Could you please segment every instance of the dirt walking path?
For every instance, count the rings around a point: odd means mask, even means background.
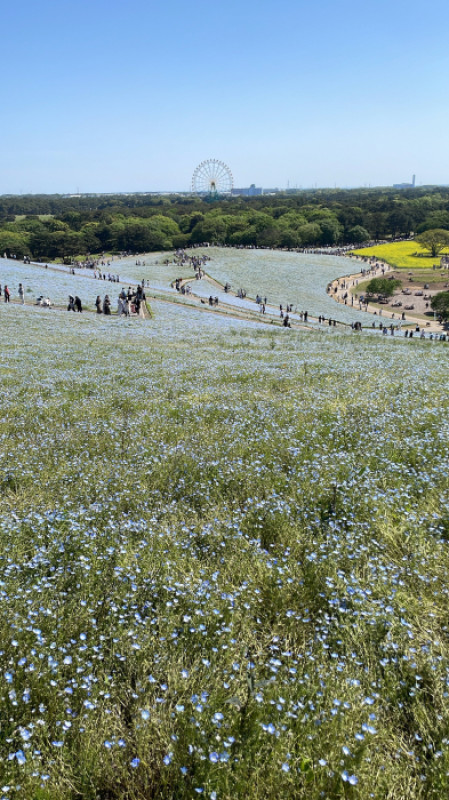
[[[401,323],[405,326],[414,325],[425,326],[426,331],[434,333],[443,333],[443,326],[436,321],[429,320],[421,314],[407,314],[404,310],[404,317],[401,311],[392,311],[390,306],[384,309],[378,305],[371,303],[361,305],[356,298],[352,304],[353,295],[351,290],[357,287],[359,283],[375,277],[382,277],[395,270],[387,263],[378,261],[378,267],[367,269],[365,273],[360,272],[342,276],[333,280],[327,288],[328,293],[337,303],[346,305],[356,311],[362,313],[369,313],[377,315],[383,324],[392,323],[397,326]],[[362,265],[366,263],[361,261]]]

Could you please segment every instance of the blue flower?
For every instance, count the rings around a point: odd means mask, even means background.
[[[20,750],[15,753],[15,757],[19,765],[22,765],[26,763],[26,758],[22,750]]]
[[[351,775],[345,770],[341,775],[343,782],[347,782],[351,785],[355,785],[358,783],[358,779],[356,775]]]

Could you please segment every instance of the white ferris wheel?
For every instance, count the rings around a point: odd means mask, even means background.
[[[231,194],[233,186],[233,178],[232,173],[228,166],[222,161],[215,159],[210,159],[204,161],[198,165],[193,174],[192,181],[192,193],[212,195]]]

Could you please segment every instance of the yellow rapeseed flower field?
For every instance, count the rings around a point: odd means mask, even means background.
[[[375,256],[389,264],[394,268],[411,270],[420,269],[424,270],[432,269],[434,265],[440,266],[440,257],[431,257],[425,255],[426,251],[416,241],[402,241],[392,243],[376,245],[372,247],[364,248],[352,251],[357,255],[371,257]],[[423,256],[415,255],[422,252]],[[446,253],[447,249],[442,252]]]

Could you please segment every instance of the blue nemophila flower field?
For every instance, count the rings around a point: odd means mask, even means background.
[[[449,422],[448,351],[446,344],[267,329],[154,302],[155,320],[144,325],[54,311],[49,325],[33,309],[0,308],[2,351],[0,394],[0,699],[0,797],[7,799],[143,798],[322,798],[445,797],[448,787],[449,658],[448,653],[449,532],[447,447]]]
[[[165,290],[176,277],[189,278],[193,291],[201,297],[218,296],[220,301],[244,308],[254,308],[254,299],[257,294],[267,298],[269,304],[277,308],[281,304],[292,304],[294,309],[308,311],[309,315],[317,317],[321,314],[349,323],[359,320],[368,327],[379,318],[373,315],[359,312],[349,306],[339,305],[326,293],[326,286],[338,276],[354,273],[355,264],[349,259],[330,256],[310,255],[268,250],[241,250],[233,248],[210,247],[198,250],[211,258],[204,265],[206,276],[202,281],[194,281],[194,271],[189,265],[175,266],[171,254],[163,253],[149,254],[136,265],[136,259],[132,257],[120,260],[120,271],[134,280],[146,279],[152,287]],[[230,283],[232,297],[219,288],[216,283],[208,281],[208,276],[222,284]],[[248,295],[247,300],[237,300],[235,294],[239,288],[244,288]],[[169,265],[163,264],[167,258],[171,259]]]
[[[327,285],[337,276],[353,273],[355,266],[350,259],[333,256],[308,255],[278,251],[258,251],[211,247],[197,252],[206,254],[210,259],[205,265],[205,277],[200,281],[195,280],[194,269],[188,264],[177,264],[172,253],[151,253],[144,257],[126,257],[112,261],[101,269],[106,278],[109,273],[120,276],[119,283],[93,279],[93,269],[75,269],[75,274],[71,276],[69,267],[49,264],[48,270],[44,265],[26,264],[10,259],[1,259],[1,279],[10,287],[12,299],[17,298],[19,281],[24,285],[26,302],[32,305],[39,295],[49,296],[55,305],[66,306],[69,294],[80,296],[85,308],[94,309],[96,296],[109,294],[114,311],[119,291],[130,283],[134,286],[144,278],[149,293],[181,303],[190,303],[189,298],[178,294],[172,285],[177,277],[187,278],[195,295],[206,300],[210,295],[217,296],[221,304],[248,311],[258,312],[259,308],[254,302],[257,294],[268,299],[267,314],[278,314],[279,304],[291,304],[295,312],[308,311],[310,324],[316,324],[316,318],[322,314],[327,318],[332,317],[346,324],[359,320],[366,327],[379,320],[373,314],[361,313],[355,308],[336,303],[326,292]],[[246,299],[237,299],[236,292],[242,287],[249,294]],[[222,288],[228,282],[233,290],[227,295]]]

